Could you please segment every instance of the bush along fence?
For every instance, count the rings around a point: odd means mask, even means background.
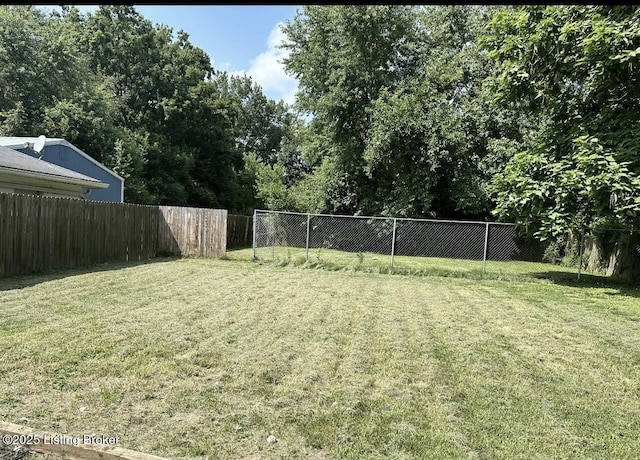
[[[110,203],[51,197],[0,193],[0,277],[24,274],[110,262],[133,261],[150,259],[160,255],[184,255],[214,257],[221,257],[226,251],[227,210],[221,210],[167,206],[149,206],[124,203]]]

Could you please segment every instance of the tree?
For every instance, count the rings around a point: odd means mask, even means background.
[[[344,187],[336,191],[341,197],[333,211],[352,212],[375,212],[374,208],[363,199],[371,194],[371,182],[366,176],[363,156],[371,123],[371,105],[378,97],[382,89],[394,86],[410,72],[414,63],[415,23],[412,7],[396,6],[305,6],[303,13],[298,13],[293,21],[286,24],[283,29],[289,41],[284,45],[291,52],[284,62],[287,70],[299,79],[299,109],[313,113],[315,122],[325,127],[331,144],[323,147],[334,155],[336,168],[345,173]]]
[[[324,157],[331,157],[331,170],[340,180],[332,181],[331,199],[320,200],[328,207],[325,211],[411,216],[486,218],[492,206],[487,190],[491,175],[504,164],[513,151],[514,144],[521,140],[526,120],[493,103],[482,83],[492,69],[486,54],[476,43],[490,10],[483,6],[386,7],[308,7],[285,27],[291,52],[284,64],[300,81],[299,108],[313,112],[312,130],[318,135],[310,143],[316,154],[311,166],[318,171]],[[508,135],[513,143],[498,141]]]
[[[85,68],[82,62],[67,45],[66,37],[60,31],[65,25],[59,20],[51,20],[39,10],[30,6],[1,6],[0,14],[0,120],[3,124],[2,130],[5,135],[33,135],[41,132],[45,108],[49,107],[59,100],[70,97],[81,82]]]
[[[274,186],[270,173],[265,173],[266,169],[282,168],[283,175],[282,179],[285,189],[300,177],[302,168],[294,139],[300,122],[298,117],[283,100],[277,102],[266,97],[261,88],[248,76],[234,76],[222,71],[216,75],[215,80],[221,94],[227,102],[229,111],[235,114],[231,128],[236,149],[242,156],[242,162],[237,168],[237,183],[235,189],[235,204],[239,212],[250,213],[256,208],[265,207],[265,196],[272,196],[272,192],[261,190],[261,186],[270,189]],[[269,202],[276,203],[269,198]]]
[[[497,202],[496,214],[502,218],[513,218],[541,238],[553,238],[565,232],[580,234],[606,227],[615,227],[637,232],[640,209],[640,158],[638,154],[640,117],[640,88],[637,69],[640,62],[640,9],[636,6],[539,6],[502,11],[491,20],[483,44],[497,64],[493,85],[497,101],[537,117],[540,127],[531,146],[514,156],[503,173],[497,175],[493,187]],[[609,272],[630,279],[640,271],[640,260],[636,252],[630,249],[624,254],[618,250]],[[638,236],[620,233],[619,248],[634,248]]]
[[[481,83],[491,69],[485,53],[477,47],[476,39],[486,13],[485,7],[428,7],[419,13],[418,18],[423,33],[419,42],[417,71],[393,90],[384,90],[374,104],[372,111],[373,121],[365,154],[366,170],[378,189],[374,196],[382,203],[382,212],[391,215],[423,215],[451,217],[487,217],[491,205],[485,187],[490,177],[486,162],[489,157],[491,139],[501,136],[511,123],[498,119],[499,113],[492,107]]]
[[[137,194],[136,199],[158,203],[234,208],[238,184],[238,174],[242,167],[242,158],[234,143],[234,128],[238,113],[212,68],[209,58],[203,50],[192,45],[185,31],[178,31],[174,40],[173,30],[165,26],[155,26],[130,6],[103,6],[94,14],[87,15],[84,48],[94,73],[108,78],[113,95],[117,98],[120,111],[117,123],[131,133],[138,133],[136,140],[147,139],[143,161],[132,161],[139,166],[131,171],[141,176],[139,181],[148,191]],[[127,139],[124,143],[131,142],[136,145],[135,140]]]
[[[267,98],[264,94],[261,87],[252,81],[250,76],[230,76],[222,72],[218,77],[220,84],[224,86],[234,101],[238,115],[235,126],[236,134],[236,146],[245,154],[254,154],[265,164],[273,165],[277,160],[280,149],[280,145],[287,129],[292,123],[294,116],[283,101],[275,101]]]

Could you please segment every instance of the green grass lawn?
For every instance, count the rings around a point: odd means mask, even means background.
[[[229,260],[167,259],[136,265],[117,265],[0,280],[0,419],[66,435],[101,434],[118,437],[120,446],[171,458],[273,458],[596,459],[638,458],[640,447],[640,302],[638,290],[610,284],[594,277],[578,284],[573,278],[525,276],[511,278],[389,275],[353,270],[325,270],[246,261],[246,252],[229,253]],[[535,265],[530,273],[549,273],[549,266]],[[266,442],[271,434],[278,442]]]

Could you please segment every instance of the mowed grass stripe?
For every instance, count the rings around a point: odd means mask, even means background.
[[[553,457],[561,447],[570,446],[577,450],[567,454],[574,458],[577,452],[585,451],[586,459],[603,452],[602,447],[609,444],[612,431],[619,429],[622,436],[638,429],[629,430],[629,423],[637,423],[638,399],[625,397],[630,406],[612,404],[622,384],[624,392],[631,390],[627,384],[637,380],[637,369],[621,368],[607,358],[617,349],[605,347],[602,353],[593,353],[591,327],[587,326],[584,331],[574,324],[569,325],[558,317],[563,309],[554,304],[556,300],[548,299],[545,309],[521,299],[512,303],[515,308],[503,308],[504,303],[495,301],[495,296],[479,297],[461,289],[454,294],[465,298],[452,300],[447,305],[468,305],[474,309],[447,309],[438,313],[433,323],[439,327],[432,335],[452,338],[444,346],[446,354],[465,360],[450,359],[461,393],[456,399],[468,415],[464,419],[481,452],[490,451],[495,440],[492,435],[501,431],[519,442],[501,447],[491,454],[507,458],[526,458],[533,450],[544,458]],[[588,318],[588,310],[573,306],[574,315]],[[592,388],[598,388],[602,399],[596,402],[592,395]],[[630,332],[638,336],[637,324],[632,332],[621,329],[618,333]],[[612,407],[618,414],[614,419],[609,418]],[[543,314],[551,304],[556,311]],[[540,438],[554,441],[541,443]],[[452,323],[462,326],[451,328]],[[485,420],[477,420],[480,414]]]
[[[18,423],[25,416],[33,427],[70,434],[101,433],[119,437],[122,446],[172,457],[265,458],[632,458],[639,449],[640,307],[635,291],[608,287],[580,288],[553,284],[544,280],[512,281],[400,276],[276,267],[245,262],[186,259],[136,265],[121,265],[119,270],[65,272],[62,277],[24,277],[0,280],[0,349],[0,418]],[[269,433],[278,437],[278,443],[265,443]]]

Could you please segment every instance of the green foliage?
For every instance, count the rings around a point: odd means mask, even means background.
[[[294,208],[293,202],[284,182],[284,178],[285,172],[283,167],[277,163],[272,166],[267,165],[257,162],[256,174],[257,192],[258,197],[267,205],[268,209],[277,210],[290,210]]]
[[[96,13],[87,17],[85,33],[85,50],[94,73],[109,75],[113,92],[118,100],[118,123],[133,131],[145,132],[149,142],[145,150],[144,167],[136,170],[152,197],[153,202],[161,203],[233,208],[237,174],[242,164],[240,153],[236,151],[233,140],[234,136],[235,111],[231,108],[233,101],[226,97],[212,78],[213,72],[208,56],[189,42],[187,33],[179,31],[174,41],[171,29],[164,26],[155,26],[130,7],[118,6],[102,6]]]
[[[0,6],[0,117],[3,135],[30,135],[41,129],[40,125],[45,107],[52,105],[56,98],[62,99],[69,96],[82,81],[82,75],[85,68],[82,62],[67,45],[64,34],[59,33],[63,24],[59,18],[48,19],[42,12],[31,6]]]
[[[0,135],[4,136],[17,135],[24,135],[28,132],[26,127],[27,115],[22,101],[17,101],[14,108],[11,108],[1,112],[0,113],[0,118],[2,119],[2,123],[0,126]]]
[[[482,82],[492,69],[485,52],[479,49],[476,41],[489,9],[482,7],[341,6],[337,7],[308,7],[284,28],[291,53],[285,61],[288,70],[300,79],[299,107],[314,114],[309,129],[316,137],[300,141],[299,147],[312,169],[311,175],[320,174],[321,158],[331,158],[333,181],[325,199],[313,198],[313,208],[329,211],[421,216],[486,216],[492,206],[486,188],[493,172],[501,170],[514,148],[497,142],[508,134],[518,143],[526,119],[494,105]]]
[[[94,13],[82,14],[74,7],[64,7],[61,13],[45,13],[33,7],[3,6],[0,10],[0,132],[5,135],[43,135],[65,138],[126,178],[125,200],[135,202],[220,207],[248,214],[256,207],[349,213],[454,216],[485,216],[491,204],[485,185],[521,142],[525,118],[495,105],[481,82],[492,68],[476,40],[490,7],[351,6],[308,6],[284,27],[290,53],[284,62],[290,73],[301,79],[297,110],[312,116],[306,122],[282,102],[269,100],[251,79],[214,71],[207,53],[190,43],[188,34],[148,21],[130,5],[102,5]],[[619,62],[634,62],[634,53],[620,53]]]
[[[304,12],[297,15],[293,22],[288,23],[283,29],[288,38],[289,55],[284,61],[288,71],[299,78],[299,109],[313,113],[314,121],[327,136],[327,141],[322,150],[332,150],[338,167],[348,183],[337,191],[340,195],[338,206],[330,210],[355,211],[369,206],[361,201],[368,193],[371,185],[364,172],[363,154],[366,144],[367,132],[371,124],[371,105],[383,88],[395,85],[413,65],[414,30],[415,22],[411,7],[395,6],[305,6]]]
[[[568,231],[581,231],[591,226],[622,225],[634,225],[640,206],[640,178],[628,169],[629,164],[617,162],[611,152],[606,151],[597,138],[582,136],[575,140],[571,150],[558,158],[550,158],[545,154],[552,148],[543,143],[539,148],[517,154],[508,165],[504,173],[497,175],[492,188],[496,193],[498,204],[495,211],[498,215],[515,219],[533,230],[543,239],[560,236]]]
[[[228,76],[223,72],[218,78],[219,85],[233,97],[238,115],[235,127],[236,133],[236,146],[245,154],[255,154],[263,163],[271,165],[278,160],[280,152],[280,145],[294,121],[294,116],[283,101],[276,102],[267,98],[262,92],[260,86],[256,84],[247,76]]]
[[[327,209],[338,207],[340,198],[339,192],[345,181],[345,177],[341,176],[334,159],[330,157],[325,157],[319,167],[311,173],[305,174],[295,186],[291,187],[290,192],[295,205],[295,209],[302,212],[318,213]]]
[[[628,227],[637,225],[640,208],[640,161],[638,156],[640,113],[640,88],[637,84],[637,50],[640,45],[640,8],[633,6],[538,6],[503,11],[493,16],[482,42],[497,65],[496,73],[490,82],[498,101],[538,117],[540,128],[532,145],[514,156],[504,172],[497,175],[492,188],[498,203],[495,212],[500,218],[513,218],[544,238],[557,236],[565,232],[605,226]]]

